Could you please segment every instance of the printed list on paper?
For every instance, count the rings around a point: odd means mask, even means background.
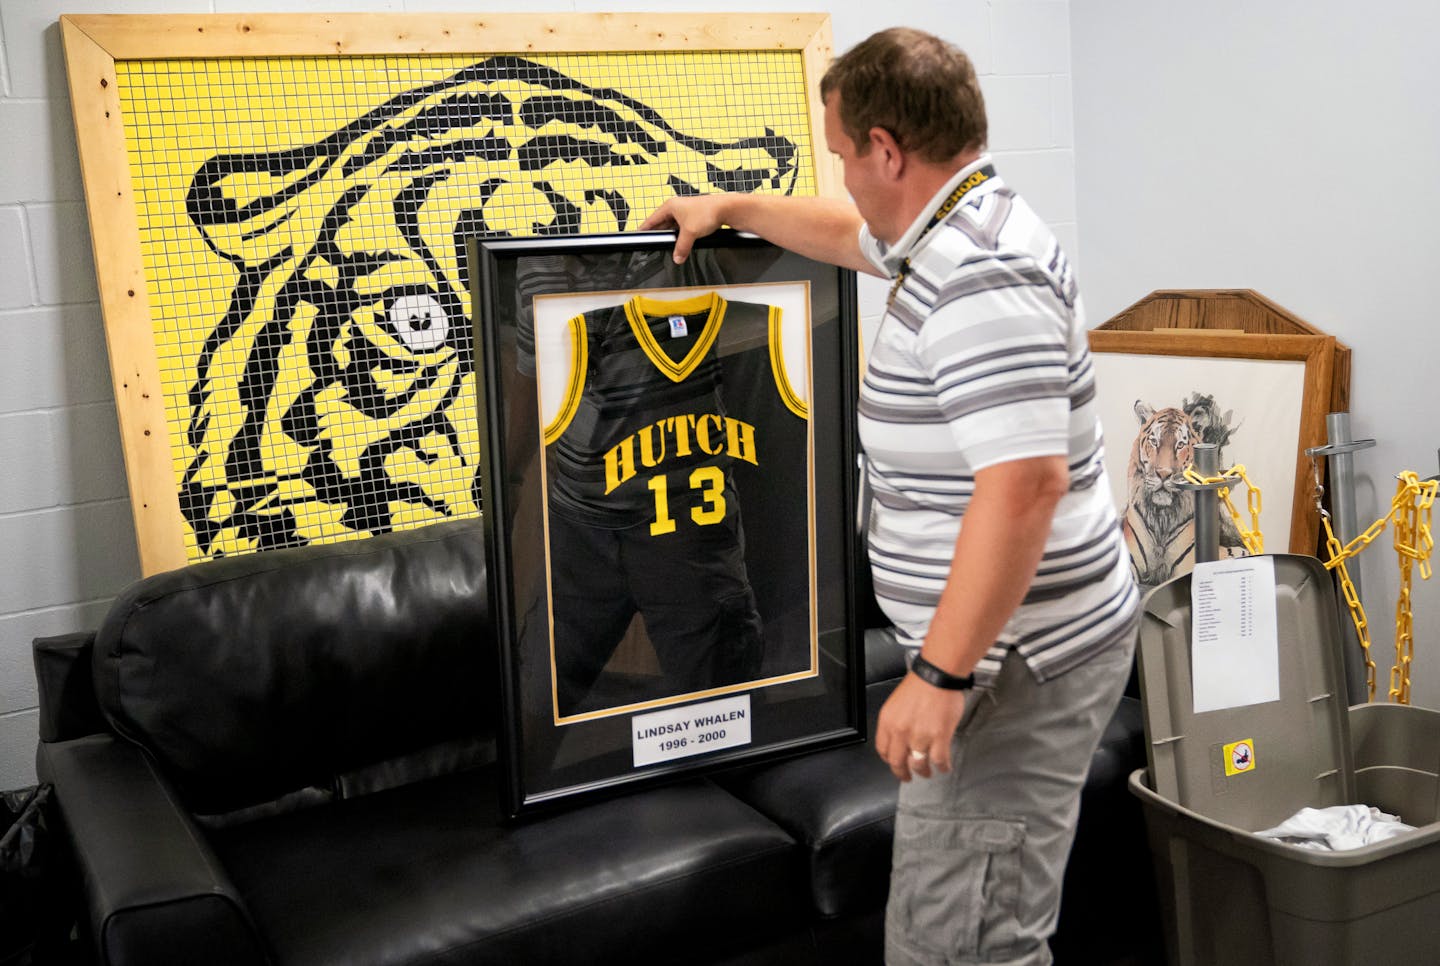
[[[1259,556],[1195,564],[1191,587],[1192,622],[1191,633],[1193,710],[1197,713],[1279,700],[1279,662],[1273,557]]]

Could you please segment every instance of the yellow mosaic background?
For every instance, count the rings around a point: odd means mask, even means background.
[[[186,514],[186,559],[193,560],[299,543],[332,541],[477,513],[472,494],[479,454],[467,299],[453,242],[457,221],[515,235],[629,229],[676,191],[751,190],[815,194],[814,158],[801,53],[793,51],[679,52],[551,55],[493,60],[493,56],[331,57],[117,62],[156,350],[162,373],[173,466]]]

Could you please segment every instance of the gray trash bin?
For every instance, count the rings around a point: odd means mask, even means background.
[[[1131,774],[1130,789],[1142,802],[1157,880],[1169,961],[1174,966],[1228,966],[1440,963],[1440,778],[1440,714],[1407,706],[1370,705],[1347,709],[1333,583],[1318,559],[1295,555],[1274,555],[1281,700],[1196,714],[1193,709],[1190,649],[1191,579],[1188,575],[1158,587],[1146,598],[1139,648],[1149,767]],[[1396,814],[1419,831],[1349,852],[1317,852],[1253,835],[1278,824],[1300,809],[1360,802]],[[1237,742],[1248,742],[1254,766],[1228,775],[1224,762]]]

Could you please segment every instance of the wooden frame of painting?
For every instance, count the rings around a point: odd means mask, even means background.
[[[1304,450],[1325,443],[1325,418],[1331,397],[1335,340],[1328,336],[1254,334],[1181,329],[1149,332],[1093,330],[1088,335],[1095,362],[1100,414],[1105,431],[1107,472],[1118,508],[1124,516],[1131,557],[1142,585],[1152,586],[1188,570],[1194,555],[1182,553],[1188,520],[1193,520],[1193,499],[1174,488],[1195,441],[1216,443],[1220,471],[1241,463],[1264,497],[1261,521],[1266,550],[1315,554],[1319,537],[1311,463]],[[1233,526],[1221,507],[1221,554],[1239,555]],[[1235,504],[1245,514],[1244,487],[1236,486]]]

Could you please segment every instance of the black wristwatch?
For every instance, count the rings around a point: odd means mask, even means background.
[[[974,688],[974,674],[962,676],[953,675],[926,660],[917,652],[911,663],[910,668],[919,678],[936,687],[947,690],[968,690]]]

